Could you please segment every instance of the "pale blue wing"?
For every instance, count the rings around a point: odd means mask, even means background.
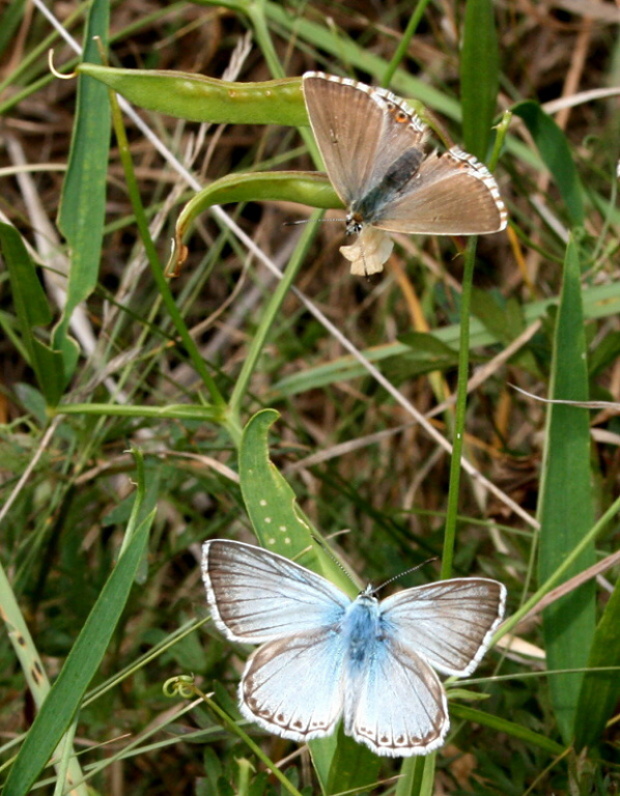
[[[342,713],[343,703],[342,679],[344,652],[342,635],[330,630],[316,630],[265,644],[256,650],[248,661],[239,688],[240,707],[244,716],[271,732],[292,740],[305,741],[332,733]]]
[[[311,125],[329,177],[337,193],[347,207],[364,196],[383,179],[395,162],[408,151],[417,150],[417,156],[412,158],[412,163],[419,164],[423,155],[422,149],[426,128],[418,116],[401,99],[384,89],[370,87],[352,80],[318,72],[308,72],[303,75],[303,91]]]
[[[428,660],[433,667],[446,674],[464,676],[473,672],[486,651],[493,633],[503,618],[506,598],[506,588],[500,583],[491,579],[477,578],[461,578],[441,581],[405,590],[388,597],[380,603],[380,615],[391,635],[397,638],[400,644]]]
[[[230,540],[210,540],[203,544],[202,573],[211,614],[217,626],[231,640],[256,644],[279,639],[302,632],[330,626],[339,621],[351,599],[326,579],[300,566],[281,556],[258,547]]]
[[[441,155],[434,153],[424,160],[419,169],[403,189],[399,197],[382,206],[371,223],[382,230],[412,234],[485,234],[499,231],[505,228],[507,221],[507,214],[495,179],[484,165],[456,146]]]
[[[449,728],[449,719],[445,692],[438,677],[425,660],[399,644],[396,639],[390,638],[374,644],[373,651],[368,654],[365,667],[348,666],[345,675],[345,697],[344,720],[346,733],[379,755],[396,757],[428,754],[442,745]]]

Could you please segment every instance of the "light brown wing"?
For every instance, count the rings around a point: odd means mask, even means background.
[[[484,234],[496,232],[505,228],[507,221],[507,213],[494,178],[485,166],[470,155],[454,147],[441,155],[434,153],[424,160],[401,196],[383,207],[379,218],[373,220],[373,225],[387,231],[414,234]]]
[[[303,75],[303,91],[311,125],[329,177],[337,193],[347,208],[354,200],[362,197],[383,178],[390,167],[409,149],[419,149],[421,158],[426,128],[418,116],[399,98],[384,89],[372,88],[352,80],[316,72],[308,72]]]

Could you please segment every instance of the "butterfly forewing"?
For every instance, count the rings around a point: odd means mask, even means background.
[[[306,632],[261,646],[249,659],[239,689],[241,711],[244,715],[270,731],[287,738],[301,741],[324,736],[332,732],[342,713],[343,703],[342,675],[344,655],[341,636],[330,629]]]
[[[367,669],[353,676],[346,684],[345,707],[345,731],[359,742],[364,743],[377,754],[385,756],[406,756],[427,754],[441,745],[449,728],[449,721],[445,691],[436,674],[424,660],[393,640],[369,657]]]
[[[455,147],[442,155],[434,153],[425,159],[400,196],[383,208],[381,216],[373,220],[374,225],[387,231],[415,234],[484,234],[500,231],[506,226],[507,214],[494,178],[488,170],[472,156]]]
[[[281,556],[251,545],[225,540],[212,540],[203,544],[202,571],[208,602],[214,621],[229,639],[242,642],[261,643],[328,626],[337,621],[350,602],[349,598],[327,580]]]
[[[408,150],[417,149],[421,161],[425,127],[419,117],[398,98],[389,92],[371,88],[355,81],[310,71],[303,76],[303,90],[311,124],[329,176],[336,191],[347,207],[367,194],[369,190],[379,184],[392,165]]]
[[[493,633],[503,618],[506,595],[505,587],[497,581],[480,578],[465,578],[441,581],[405,590],[381,601],[381,614],[403,645],[422,656],[440,671],[446,674],[463,676],[472,673],[486,651]]]

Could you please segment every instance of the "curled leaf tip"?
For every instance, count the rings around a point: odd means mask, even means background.
[[[165,696],[170,697],[179,696],[183,698],[192,698],[195,694],[194,679],[194,675],[178,675],[165,681],[162,687],[162,690]]]
[[[49,68],[53,75],[59,79],[65,80],[69,80],[73,79],[77,77],[77,72],[73,72],[65,74],[58,71],[53,62],[54,52],[53,48],[48,51],[48,64]]]
[[[182,243],[181,236],[183,234],[178,231],[176,237],[172,239],[171,250],[171,254],[165,269],[164,274],[167,277],[178,277],[182,266],[188,257],[188,247]]]

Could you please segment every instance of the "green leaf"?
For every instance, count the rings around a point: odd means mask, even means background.
[[[614,671],[598,672],[586,672],[583,679],[575,723],[575,745],[578,750],[594,744],[599,741],[604,731],[606,723],[613,715],[620,698],[620,675],[618,669]],[[620,580],[618,580],[596,629],[588,661],[588,668],[601,667],[620,667],[620,634],[617,630],[620,626]]]
[[[23,22],[24,11],[26,6],[25,0],[14,0],[4,5],[2,12],[2,24],[0,27],[0,54],[4,53],[8,46],[14,45],[18,28]]]
[[[139,70],[112,68],[84,62],[78,69],[79,73],[96,79],[121,94],[140,107],[197,122],[310,126],[303,98],[300,78],[289,78],[259,82],[240,83],[220,80],[196,74],[162,70]]]
[[[372,785],[376,782],[382,760],[369,749],[345,734],[341,724],[336,739],[335,753],[332,757],[327,790],[328,794],[355,792],[363,788],[370,790]]]
[[[435,371],[443,371],[455,367],[458,361],[458,352],[437,338],[433,333],[411,332],[399,336],[398,340],[411,349],[384,361],[382,369],[384,375],[393,383],[398,385],[405,380],[414,376]]]
[[[28,733],[8,776],[3,792],[7,796],[23,796],[30,792],[32,786],[76,714],[88,685],[98,670],[105,652],[124,609],[139,566],[145,551],[155,510],[140,523],[131,535],[131,539],[103,588],[66,660],[60,673]]]
[[[512,113],[522,118],[535,141],[543,161],[551,173],[556,183],[566,207],[568,216],[572,224],[576,226],[584,224],[583,191],[567,140],[563,132],[551,117],[543,111],[539,104],[533,101],[526,101],[516,105],[512,109]]]
[[[350,380],[368,374],[363,366],[349,354],[323,364],[312,366],[308,365],[297,373],[283,378],[273,384],[268,395],[268,400],[273,403],[285,396],[289,397],[295,394],[338,382]],[[613,281],[606,284],[584,287],[583,292],[584,314],[587,319],[615,316],[620,313],[620,282]],[[407,353],[407,349],[401,342],[392,342],[362,350],[364,354],[374,364],[380,363],[389,358]],[[523,307],[523,315],[526,326],[545,316],[559,299],[552,297],[543,300],[529,303]],[[497,343],[497,338],[486,330],[478,319],[472,317],[470,325],[470,349]],[[433,330],[433,336],[449,345],[458,345],[460,326],[452,325]]]
[[[15,309],[24,347],[27,354],[29,363],[33,369],[40,389],[49,405],[55,406],[62,395],[65,381],[62,355],[38,339],[34,332],[36,326],[48,326],[52,321],[52,314],[44,291],[38,279],[35,267],[19,234],[12,226],[0,222],[0,249],[3,255],[9,276]]]
[[[499,87],[499,52],[492,0],[468,0],[465,5],[465,14],[460,67],[461,89],[461,99],[463,118],[463,138],[466,149],[481,160],[486,160],[488,152],[491,129],[496,107],[496,100]]]
[[[542,749],[554,756],[560,755],[564,752],[564,748],[556,742],[519,724],[510,721],[504,718],[484,712],[466,705],[450,703],[450,713],[460,719],[485,726],[495,730],[499,733],[504,733],[512,737],[525,741],[528,745]]]
[[[233,173],[215,181],[199,192],[185,205],[177,221],[175,231],[175,247],[166,271],[175,274],[185,257],[183,240],[197,217],[214,205],[245,201],[257,201],[264,200],[297,202],[321,208],[341,208],[342,204],[326,175],[320,172],[282,171],[278,172]]]
[[[422,757],[417,756],[409,758],[403,761],[399,778],[397,783],[395,792],[396,796],[431,796],[435,792],[434,787],[434,777],[436,758],[436,753]]]
[[[590,468],[590,439],[588,410],[581,408],[558,404],[549,405],[538,518],[540,522],[539,581],[545,582],[593,525],[594,518]],[[563,284],[555,331],[550,398],[583,401],[588,399],[588,381],[584,324],[582,308],[579,261],[575,244],[571,239],[568,245],[565,259]],[[577,669],[586,666],[594,632],[595,618],[594,585],[590,581],[545,609],[543,619],[547,665],[549,669]],[[584,674],[553,674],[550,679],[551,700],[561,734],[566,743],[572,741],[578,700]],[[594,545],[590,544],[565,575],[566,580],[595,563]]]
[[[297,504],[295,493],[269,459],[268,431],[279,415],[275,410],[265,409],[253,416],[243,431],[239,454],[239,471],[241,492],[253,527],[261,546],[294,560],[327,577],[348,593],[355,593],[354,585],[339,567],[314,541],[319,535]]]
[[[70,265],[66,303],[62,317],[54,332],[54,347],[63,352],[66,373],[68,377],[73,373],[79,353],[78,346],[68,334],[69,323],[74,309],[91,294],[96,286],[102,247],[106,192],[106,179],[110,138],[110,106],[106,86],[82,74],[78,79],[76,120],[73,128],[68,171],[64,182],[58,219],[58,225],[67,240],[70,253]],[[107,42],[109,18],[109,0],[94,0],[90,10],[85,36],[84,61],[100,62],[98,46],[93,37],[98,36],[104,47]]]
[[[500,342],[505,345],[509,344],[524,331],[525,326],[523,321],[522,308],[516,299],[506,299],[502,296],[494,292],[473,287],[472,298],[472,312],[482,323],[487,330]]]
[[[620,355],[620,331],[609,331],[602,339],[598,341],[596,346],[592,351],[589,358],[589,369],[590,377],[594,378],[600,374],[604,369],[614,364]]]

